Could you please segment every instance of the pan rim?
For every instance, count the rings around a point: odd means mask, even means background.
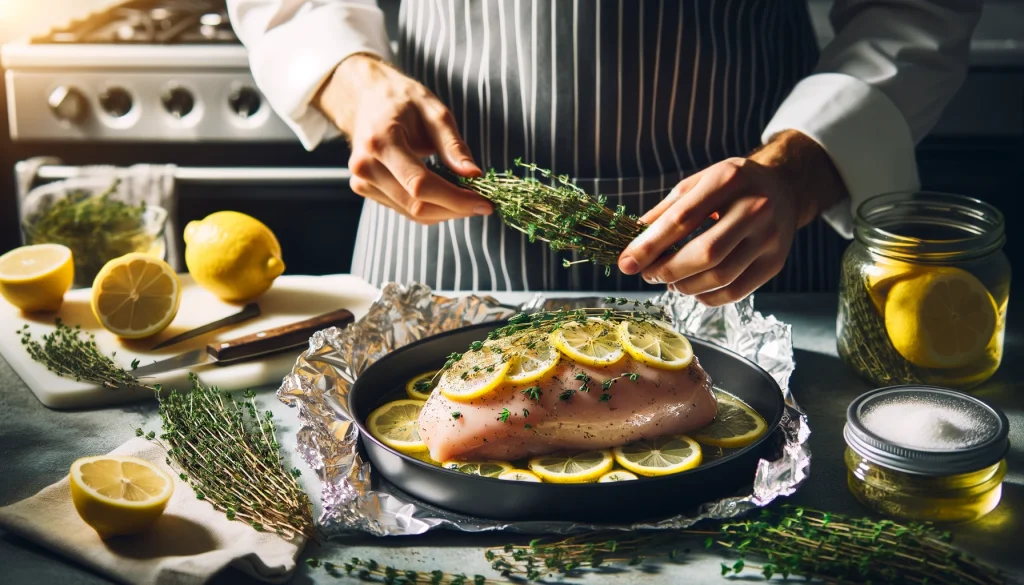
[[[661,481],[667,482],[692,473],[709,472],[719,466],[739,457],[748,452],[759,448],[778,431],[787,407],[780,384],[766,370],[756,363],[732,350],[695,335],[683,333],[690,339],[724,353],[749,365],[762,377],[767,380],[775,392],[778,408],[773,420],[767,422],[767,430],[757,439],[727,456],[682,472],[658,476],[638,476],[637,480],[649,484]],[[411,463],[423,469],[453,474],[468,481],[487,482],[482,485],[493,485],[494,481],[510,481],[496,478],[467,474],[432,465],[387,446],[370,433],[364,421],[355,416],[354,399],[359,378],[357,378],[349,392],[347,406],[359,431],[359,440],[369,440],[377,446],[402,459],[405,464]],[[387,353],[367,368],[371,368],[386,359],[430,342],[435,342],[442,338],[472,330],[499,327],[509,319],[502,319],[479,323],[446,331],[417,340]],[[595,482],[584,483],[514,482],[519,486],[529,489],[559,490],[566,491],[588,488],[594,489],[598,486],[613,486],[619,482],[610,482],[603,484]]]

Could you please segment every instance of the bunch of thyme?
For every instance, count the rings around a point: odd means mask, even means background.
[[[519,313],[509,318],[507,324],[490,331],[486,341],[474,341],[465,352],[454,352],[449,355],[443,367],[437,371],[431,379],[420,380],[416,385],[417,390],[425,392],[435,387],[443,375],[450,370],[464,380],[481,372],[489,372],[499,365],[512,359],[524,351],[533,350],[539,343],[545,343],[552,332],[567,325],[575,323],[583,324],[595,318],[611,323],[616,323],[628,320],[642,322],[666,319],[664,311],[648,300],[642,301],[623,298],[608,297],[602,300],[610,307],[605,308],[595,307],[526,313]],[[608,326],[602,335],[614,335],[614,331]],[[617,308],[627,305],[633,307],[629,310]],[[611,382],[603,389],[609,390]]]
[[[1008,582],[1005,575],[956,549],[948,532],[940,532],[928,524],[901,524],[888,520],[853,518],[797,507],[783,506],[778,509],[766,509],[756,518],[722,522],[704,529],[644,532],[595,532],[554,541],[538,538],[524,547],[508,546],[487,550],[485,554],[494,569],[507,576],[538,580],[549,574],[575,574],[610,563],[642,564],[647,558],[674,558],[689,551],[677,547],[696,536],[703,537],[705,547],[735,554],[737,558],[730,564],[722,564],[722,575],[737,574],[752,568],[768,579],[775,575],[820,579],[826,583],[955,584],[993,585]],[[747,562],[752,558],[760,559],[760,565]]]
[[[498,172],[491,170],[481,177],[458,179],[467,187],[492,202],[506,225],[526,234],[531,242],[538,240],[548,243],[553,251],[575,251],[582,259],[574,261],[564,260],[563,265],[568,267],[578,263],[592,262],[605,268],[605,274],[609,275],[619,256],[629,243],[647,228],[635,215],[627,214],[624,206],[620,205],[613,210],[607,207],[607,197],[593,197],[571,182],[569,176],[559,175],[516,158],[515,165],[540,177],[532,176],[520,177],[510,171]]]
[[[252,390],[246,391],[243,400],[236,400],[231,394],[200,384],[194,374],[190,374],[191,392],[171,391],[161,398],[157,387],[162,430],[159,437],[168,454],[168,461],[182,471],[180,478],[191,485],[198,499],[206,500],[232,520],[245,521],[258,531],[271,531],[289,539],[301,535],[312,538],[315,534],[310,501],[298,483],[299,469],[288,471],[283,467],[271,412],[260,413]],[[136,435],[154,439],[156,433],[136,429]]]
[[[389,585],[496,585],[503,582],[490,579],[482,575],[451,574],[439,570],[427,571],[419,571],[404,569],[397,569],[390,566],[382,565],[375,561],[353,558],[346,562],[338,564],[313,558],[307,558],[305,562],[311,568],[317,568],[321,567],[330,575],[334,577],[348,576],[366,582],[380,582]]]
[[[152,389],[152,387],[142,383],[114,361],[116,351],[108,357],[101,352],[95,342],[94,335],[87,335],[82,332],[80,325],[73,327],[66,325],[58,317],[55,330],[42,336],[41,342],[33,337],[27,324],[16,332],[21,338],[21,342],[32,359],[42,364],[50,371],[62,377],[81,382],[86,382],[113,389],[134,387]],[[137,360],[132,363],[133,368],[139,364]]]

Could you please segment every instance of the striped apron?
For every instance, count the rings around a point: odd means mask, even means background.
[[[730,156],[745,156],[760,143],[760,132],[793,85],[812,70],[819,51],[805,2],[797,0],[405,0],[400,7],[398,64],[448,105],[481,168],[510,169],[517,156],[574,179],[581,188],[639,215],[655,205],[684,177]],[[373,284],[420,282],[445,291],[638,290],[651,288],[638,276],[628,276],[586,263],[563,269],[563,253],[552,253],[544,243],[530,243],[525,235],[504,226],[497,215],[454,220],[426,227],[372,201],[365,200],[353,261],[353,271]]]

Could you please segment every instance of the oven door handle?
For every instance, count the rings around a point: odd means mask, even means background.
[[[229,183],[288,183],[292,182],[313,183],[333,183],[346,182],[352,177],[348,168],[323,167],[172,167],[175,180],[182,183],[204,184]],[[88,174],[88,167],[45,164],[36,168],[35,177],[48,180],[59,180],[77,177]],[[23,161],[18,163],[19,168],[26,163]],[[123,167],[127,172],[129,167]]]

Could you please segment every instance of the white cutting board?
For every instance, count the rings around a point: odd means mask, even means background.
[[[90,289],[76,289],[68,292],[59,313],[43,315],[25,315],[0,297],[0,353],[44,405],[56,409],[82,408],[153,399],[152,391],[142,390],[112,390],[59,377],[29,358],[15,331],[27,323],[36,340],[54,329],[54,319],[59,316],[69,325],[80,324],[85,332],[94,334],[99,348],[106,354],[116,350],[115,361],[127,368],[135,358],[143,365],[203,346],[213,341],[233,338],[288,324],[342,308],[347,309],[358,319],[364,315],[380,292],[361,279],[348,275],[312,276],[285,275],[276,279],[271,289],[256,299],[261,309],[261,316],[155,351],[149,350],[162,340],[237,312],[242,306],[223,302],[197,285],[185,273],[181,278],[184,293],[175,319],[166,330],[150,339],[138,341],[120,340],[99,326],[90,309]],[[202,383],[226,390],[234,390],[280,383],[305,347],[263,358],[221,366],[209,365],[192,369]],[[187,369],[152,376],[151,381],[165,387],[187,389]]]

